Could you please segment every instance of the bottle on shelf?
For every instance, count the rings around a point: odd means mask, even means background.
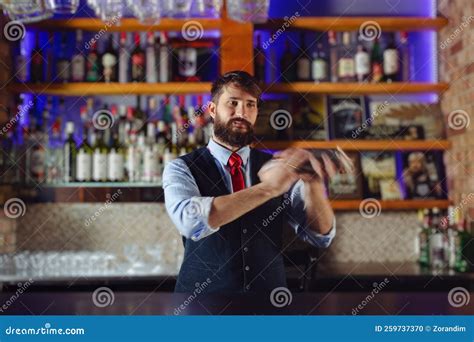
[[[133,114],[133,128],[135,132],[141,132],[145,130],[146,115],[141,106],[141,97],[142,96],[138,95],[135,110]]]
[[[402,31],[400,34],[400,43],[401,65],[401,80],[404,82],[408,82],[412,81],[413,69],[413,55],[411,50],[411,46],[408,40],[408,32]]]
[[[395,44],[395,40],[394,33],[390,33],[388,43],[383,53],[383,63],[384,81],[389,83],[398,81],[398,77],[400,68],[399,64],[400,58],[399,52]]]
[[[82,137],[82,141],[80,147],[78,148],[76,160],[76,181],[81,182],[90,182],[92,179],[92,166],[93,150],[89,143],[88,138],[88,131],[87,127],[84,127]]]
[[[463,216],[462,210],[459,207],[458,210],[455,210],[454,217],[454,225],[457,232],[455,239],[455,264],[454,269],[459,272],[465,272],[469,270],[469,263],[464,253],[468,252],[467,251],[467,246],[472,242],[473,236],[467,231],[466,226],[467,224],[466,215]],[[472,266],[472,260],[471,263]]]
[[[114,46],[114,35],[110,34],[106,50],[104,52],[101,59],[102,65],[102,72],[103,78],[105,83],[113,82],[117,82],[118,76],[118,54]]]
[[[370,75],[370,57],[365,47],[362,43],[359,43],[357,47],[357,51],[355,55],[355,70],[358,83],[359,82],[367,82]]]
[[[15,45],[14,59],[13,63],[14,67],[14,77],[17,82],[28,82],[28,60],[26,56],[26,53],[24,45],[21,41],[16,42]]]
[[[85,75],[86,61],[84,55],[82,46],[83,42],[83,37],[82,30],[76,30],[76,46],[75,50],[71,59],[71,82],[83,82],[85,79]]]
[[[431,218],[429,209],[423,209],[425,210],[420,209],[418,212],[418,217],[420,225],[417,241],[419,263],[421,267],[430,267],[430,254],[429,249]]]
[[[331,75],[330,79],[332,83],[338,82],[338,47],[337,32],[330,30],[328,33],[329,52],[330,70],[330,75]]]
[[[62,83],[66,83],[70,82],[71,76],[71,72],[70,63],[67,52],[68,41],[68,37],[66,32],[61,32],[60,37],[60,42],[59,51],[57,52],[56,69],[56,82]]]
[[[32,51],[30,65],[30,81],[33,83],[40,83],[44,82],[44,59],[42,49],[40,43],[40,34],[41,33],[37,32],[35,38],[35,45]]]
[[[446,261],[445,250],[446,238],[444,232],[441,227],[441,221],[440,212],[439,208],[435,207],[432,210],[431,228],[431,232],[429,242],[430,260],[430,264],[431,268],[437,270],[442,269],[446,267]]]
[[[127,147],[126,158],[126,177],[129,182],[138,182],[140,179],[140,160],[141,158],[139,154],[138,144],[136,132],[132,130],[130,134],[130,139],[129,143]]]
[[[338,60],[338,82],[355,82],[355,60],[354,58],[355,54],[351,40],[351,32],[343,32],[342,39],[342,44],[339,49]]]
[[[124,181],[125,177],[124,169],[125,165],[125,159],[124,155],[125,155],[124,147],[120,144],[118,134],[119,133],[115,132],[112,137],[112,142],[108,152],[107,161],[107,167],[108,173],[107,177],[109,181],[115,182],[119,182]]]
[[[29,179],[34,183],[40,183],[46,180],[46,168],[47,146],[49,145],[48,136],[48,124],[49,114],[46,108],[42,115],[41,121],[36,118],[32,122],[32,129],[30,132],[30,147],[28,151],[29,155]],[[33,113],[36,117],[36,106],[34,106]]]
[[[285,49],[281,57],[280,62],[280,82],[293,82],[297,80],[296,70],[295,57],[292,52],[289,39],[286,39],[285,44]]]
[[[168,38],[166,32],[160,32],[159,60],[159,82],[164,83],[169,82],[171,78],[171,52],[170,48],[168,44]]]
[[[142,49],[140,39],[140,33],[135,31],[134,40],[135,45],[131,55],[131,82],[145,82],[145,51]]]
[[[68,183],[72,182],[76,179],[75,175],[76,167],[75,163],[77,154],[77,148],[76,143],[74,139],[74,133],[75,129],[74,122],[70,121],[66,123],[66,133],[67,137],[63,147],[64,155],[64,182]]]
[[[92,180],[96,182],[103,182],[107,181],[107,164],[108,148],[104,141],[104,131],[98,131],[97,135],[94,139],[95,143],[93,146],[92,172]]]
[[[97,42],[93,41],[87,54],[86,59],[86,81],[89,82],[95,82],[99,81],[101,73],[100,72],[100,65],[99,56],[97,50]]]
[[[321,43],[317,43],[316,49],[313,54],[312,67],[312,77],[313,81],[318,82],[327,82],[329,79],[329,64],[325,52]]]
[[[159,177],[159,162],[158,147],[155,140],[156,134],[156,128],[154,122],[149,122],[147,125],[147,134],[143,154],[143,170],[142,181],[147,182],[156,182]]]
[[[256,43],[253,53],[254,51],[254,70],[255,78],[260,82],[264,83],[265,81],[265,66],[266,62],[265,53],[263,49],[262,50],[261,39],[261,35],[257,33],[256,38]]]
[[[381,51],[379,39],[375,38],[372,49],[371,54],[371,82],[376,83],[381,82],[383,79],[383,56]]]
[[[297,74],[297,81],[311,81],[311,60],[308,55],[309,55],[309,51],[307,51],[305,40],[305,36],[304,32],[300,32],[300,43],[299,50],[300,48],[299,54],[297,58],[296,64]]]
[[[118,56],[118,79],[120,83],[124,83],[128,82],[129,76],[129,54],[127,50],[127,33],[125,32],[121,32],[120,35],[119,49]]]
[[[146,83],[156,83],[158,80],[157,75],[158,77],[158,67],[156,55],[156,51],[157,49],[155,40],[155,36],[153,31],[148,31],[147,34],[146,55],[145,60],[146,58]]]

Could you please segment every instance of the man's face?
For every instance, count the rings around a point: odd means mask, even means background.
[[[210,107],[210,114],[214,121],[214,133],[217,138],[225,143],[235,147],[241,147],[250,144],[254,138],[254,127],[257,117],[258,112],[257,105],[257,99],[234,84],[229,84],[223,87],[223,92],[216,103],[211,103]]]

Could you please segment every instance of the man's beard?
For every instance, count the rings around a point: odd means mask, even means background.
[[[214,123],[214,135],[220,140],[225,143],[234,147],[242,147],[248,145],[254,141],[254,130],[252,125],[247,121],[245,119],[237,118],[230,119],[227,123],[225,123],[218,119],[217,114]],[[248,130],[242,131],[238,128],[234,129],[233,126],[233,122],[239,122],[246,126]]]

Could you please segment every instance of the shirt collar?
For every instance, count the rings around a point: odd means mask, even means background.
[[[208,143],[207,147],[215,159],[216,158],[222,165],[227,165],[229,159],[232,153],[232,152],[223,146],[219,144],[211,138]],[[243,166],[246,167],[250,153],[250,147],[247,145],[235,152],[242,158]]]

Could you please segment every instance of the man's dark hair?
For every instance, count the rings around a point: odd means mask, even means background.
[[[234,84],[256,98],[257,100],[257,105],[259,105],[261,101],[260,97],[262,93],[257,81],[253,76],[248,73],[244,71],[232,71],[228,72],[221,76],[213,82],[211,90],[212,101],[217,104],[219,98],[223,91],[224,86],[230,84]]]

